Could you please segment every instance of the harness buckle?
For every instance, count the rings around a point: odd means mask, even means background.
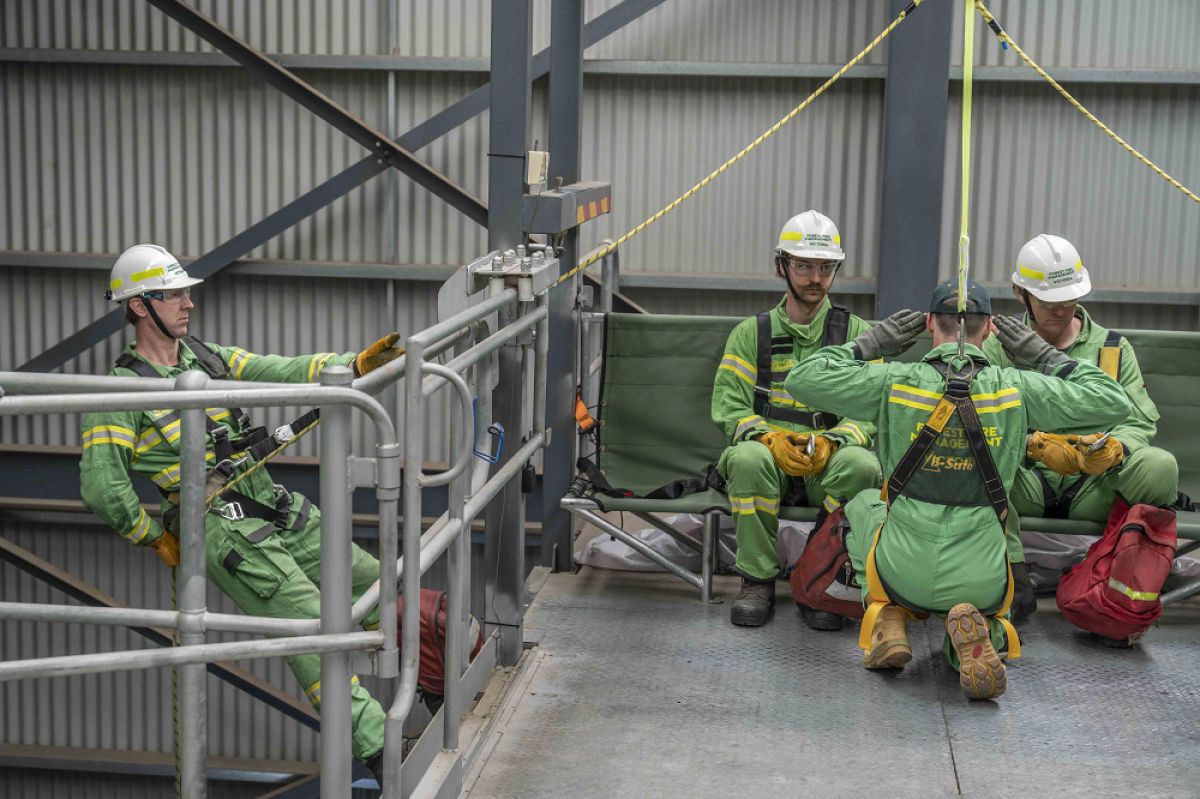
[[[286,424],[281,426],[274,431],[273,437],[277,443],[281,445],[287,443],[295,438],[295,434],[290,424]]]
[[[240,502],[228,502],[218,513],[228,520],[235,521],[241,520],[245,518],[245,514]]]

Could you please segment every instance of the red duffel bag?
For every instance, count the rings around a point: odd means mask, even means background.
[[[1083,629],[1107,638],[1131,643],[1141,637],[1162,612],[1160,597],[1161,589],[1170,572],[1177,542],[1176,513],[1170,508],[1144,504],[1130,505],[1119,495],[1113,505],[1104,534],[1089,550],[1084,560],[1065,573],[1058,586],[1056,597],[1058,606],[1067,620]]]
[[[443,591],[420,589],[420,661],[418,677],[418,686],[425,695],[436,697],[444,696],[444,668],[447,616],[447,594]],[[473,644],[470,656],[472,661],[483,646],[484,640],[481,627],[474,616],[470,616],[468,634]],[[401,595],[397,601],[398,634],[402,634],[404,599]]]
[[[864,612],[861,589],[858,585],[848,555],[845,539],[850,529],[843,510],[839,507],[836,511],[824,516],[810,534],[804,549],[791,571],[789,578],[794,599],[799,604],[818,610],[830,612],[849,618],[862,619]]]

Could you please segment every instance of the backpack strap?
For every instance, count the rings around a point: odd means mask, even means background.
[[[1107,334],[1104,344],[1099,350],[1097,362],[1098,367],[1114,380],[1118,380],[1121,356],[1120,344],[1123,337],[1115,331],[1109,330]]]
[[[840,345],[847,342],[850,313],[846,307],[838,304],[832,304],[826,316],[822,340],[822,346]]]

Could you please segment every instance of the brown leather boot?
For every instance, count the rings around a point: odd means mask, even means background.
[[[868,669],[896,669],[901,668],[912,659],[912,654],[907,634],[907,613],[898,605],[887,605],[880,612],[875,621],[871,639],[872,649],[864,655],[863,666]]]
[[[960,687],[969,699],[990,699],[1003,694],[1006,689],[1006,668],[992,644],[987,621],[976,607],[968,603],[960,603],[952,608],[946,616],[945,627],[959,658]]]

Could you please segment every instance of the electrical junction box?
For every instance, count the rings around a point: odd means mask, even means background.
[[[540,186],[546,184],[548,173],[549,156],[548,152],[535,150],[527,152],[525,183],[530,186]]]
[[[571,184],[557,189],[526,194],[524,198],[522,218],[524,232],[539,234],[558,234],[576,227],[589,220],[611,212],[611,183],[596,181],[590,181]]]

